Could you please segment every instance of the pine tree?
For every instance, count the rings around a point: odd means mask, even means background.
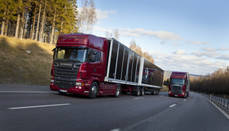
[[[47,41],[51,43],[55,42],[56,35],[63,33],[70,33],[77,32],[78,28],[77,24],[78,16],[76,0],[0,0],[0,24],[1,26],[0,31],[1,35],[8,35],[17,37],[22,38],[27,38],[34,39],[40,41]]]

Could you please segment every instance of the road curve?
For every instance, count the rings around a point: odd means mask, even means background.
[[[48,87],[34,86],[20,86],[14,85],[9,88],[8,85],[0,85],[0,131],[30,131],[51,130],[60,131],[64,130],[71,131],[89,131],[93,130],[104,131],[117,131],[121,130],[132,131],[191,131],[195,130],[196,131],[228,131],[229,127],[229,120],[210,103],[206,97],[200,94],[192,92],[190,97],[186,99],[178,98],[168,97],[166,93],[159,93],[161,94],[156,96],[148,95],[138,97],[123,95],[118,98],[110,97],[100,97],[95,99],[91,99],[83,97],[73,96],[61,96],[54,92],[49,92]]]

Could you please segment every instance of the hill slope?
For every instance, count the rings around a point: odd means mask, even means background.
[[[26,39],[20,40],[20,39],[2,36],[0,36],[0,83],[7,83],[28,84],[34,84],[45,85],[49,83],[50,77],[50,71],[52,60],[52,49],[56,46],[48,44],[44,43],[39,43],[35,41],[31,40],[24,40]]]

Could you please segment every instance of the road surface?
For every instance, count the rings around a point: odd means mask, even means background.
[[[127,131],[229,131],[229,120],[211,104],[205,96],[192,92],[189,98],[185,99],[181,98],[174,98],[168,97],[166,93],[159,93],[161,94],[156,96],[148,95],[138,97],[127,95],[123,95],[118,98],[110,97],[100,97],[95,99],[91,99],[83,97],[73,96],[63,96],[49,90],[47,86],[42,86],[0,85],[0,131],[64,131],[62,130],[71,131]]]

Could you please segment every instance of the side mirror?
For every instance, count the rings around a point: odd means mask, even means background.
[[[57,48],[55,48],[51,51],[53,51],[53,60],[55,57],[57,52]]]
[[[56,52],[57,50],[57,48],[55,48],[51,51]]]

